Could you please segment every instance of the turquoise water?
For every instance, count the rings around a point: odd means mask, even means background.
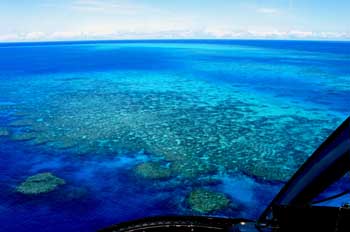
[[[6,230],[17,231],[92,231],[118,222],[154,215],[206,215],[255,218],[260,214],[285,182],[318,146],[350,113],[350,42],[266,41],[108,41],[104,42],[74,43],[0,44],[0,221]],[[46,179],[32,181],[26,178],[45,172]]]

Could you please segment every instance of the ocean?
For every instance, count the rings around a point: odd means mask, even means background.
[[[137,41],[108,41],[29,43],[0,43],[0,217],[1,231],[94,231],[113,224],[143,217],[165,215],[205,215],[256,219],[283,185],[322,142],[350,113],[350,42],[235,40],[141,40]]]

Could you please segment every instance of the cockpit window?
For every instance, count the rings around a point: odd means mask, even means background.
[[[341,207],[345,205],[350,204],[350,177],[348,172],[345,176],[335,183],[328,188],[313,200],[313,205],[324,206]]]

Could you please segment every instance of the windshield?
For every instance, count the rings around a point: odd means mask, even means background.
[[[0,44],[0,165],[1,175],[0,220],[2,227],[14,231],[55,231],[91,231],[116,223],[148,216],[171,215],[210,215],[256,219],[283,185],[308,157],[346,117],[350,112],[350,42],[262,41],[212,41],[134,41],[74,43]]]

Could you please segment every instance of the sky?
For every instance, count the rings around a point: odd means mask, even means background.
[[[43,41],[124,39],[289,39],[322,40],[350,40],[350,0],[171,0],[33,0],[0,0],[0,42]]]

